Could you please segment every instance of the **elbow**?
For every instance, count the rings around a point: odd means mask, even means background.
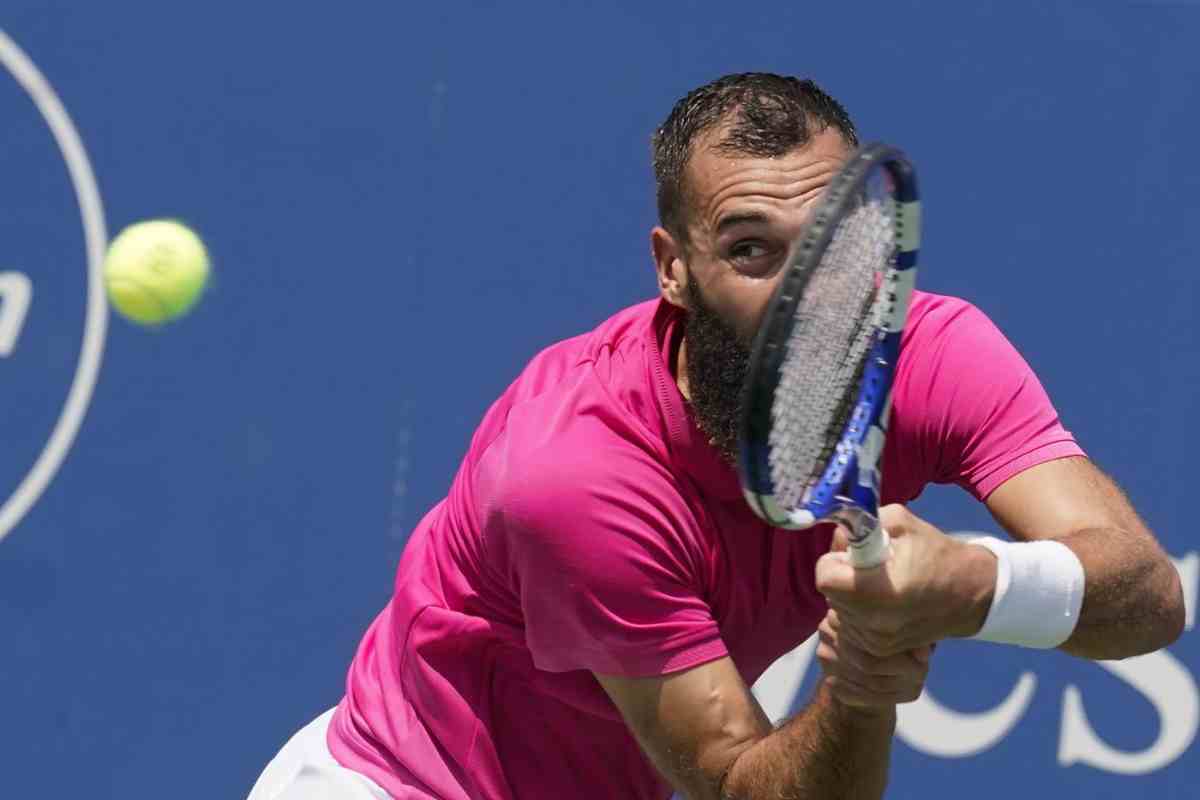
[[[1118,635],[1115,628],[1111,635],[1089,636],[1084,647],[1067,648],[1067,651],[1090,659],[1117,660],[1141,656],[1163,649],[1177,641],[1186,629],[1186,609],[1184,591],[1179,573],[1170,559],[1164,555],[1142,580],[1128,585],[1126,591],[1135,592],[1140,598],[1138,611],[1122,620],[1117,626],[1124,632]]]
[[[1186,628],[1186,606],[1181,577],[1178,571],[1168,558],[1166,566],[1167,576],[1163,602],[1162,641],[1159,648],[1168,646],[1180,638]]]
[[[1155,571],[1153,581],[1143,585],[1144,596],[1149,600],[1147,610],[1153,616],[1141,618],[1142,635],[1135,638],[1141,641],[1134,652],[1123,653],[1116,657],[1123,658],[1147,654],[1164,648],[1176,642],[1186,630],[1186,603],[1181,578],[1170,559],[1164,556],[1161,563]]]
[[[748,796],[749,791],[746,785],[748,773],[754,773],[752,766],[747,771],[745,763],[752,759],[743,757],[750,748],[748,747],[737,752],[720,772],[719,777],[714,787],[715,796],[721,800],[732,800]]]

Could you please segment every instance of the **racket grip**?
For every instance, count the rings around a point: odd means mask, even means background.
[[[852,565],[857,569],[868,569],[878,566],[886,561],[890,554],[890,540],[888,535],[881,525],[875,523],[864,538],[856,542],[850,542],[849,551]]]

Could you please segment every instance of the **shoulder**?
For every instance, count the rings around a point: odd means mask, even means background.
[[[1005,341],[985,314],[970,302],[956,297],[919,292],[914,295],[902,340],[902,347],[894,384],[884,476],[891,497],[913,498],[930,482],[947,482],[962,457],[967,442],[972,441],[1005,395],[1013,395],[1021,379],[1014,384],[1011,370],[999,367],[993,344]]]
[[[908,318],[902,338],[902,346],[911,350],[920,345],[926,345],[931,342],[949,341],[954,338],[981,332],[989,333],[997,330],[994,324],[982,310],[967,300],[957,297],[914,290]]]
[[[622,310],[602,322],[592,330],[557,342],[538,352],[527,364],[498,400],[497,405],[507,417],[509,410],[525,404],[537,409],[556,403],[568,407],[581,402],[580,394],[588,394],[587,401],[600,402],[614,399],[616,388],[626,383],[637,387],[646,383],[648,360],[653,354],[657,301],[647,301]]]
[[[608,353],[624,350],[632,347],[639,350],[652,338],[655,316],[660,303],[656,300],[650,300],[622,309],[601,322],[591,330],[559,342],[545,349],[532,360],[530,366],[546,361],[572,364],[595,361]]]
[[[622,516],[666,523],[687,510],[677,479],[664,458],[628,427],[623,417],[600,413],[577,414],[552,424],[552,429],[531,432],[540,423],[533,409],[525,408],[480,464],[481,468],[494,477],[493,498],[496,510],[527,528],[562,527],[565,522],[577,527],[584,521],[601,522],[612,528]]]
[[[671,480],[663,431],[654,425],[654,389],[650,377],[649,359],[653,357],[654,323],[657,301],[648,301],[620,311],[588,333],[557,343],[537,355],[502,397],[486,438],[478,442],[478,451],[503,480],[499,488],[518,495],[534,486],[560,493],[598,491],[598,487]]]
[[[647,358],[652,357],[656,301],[623,310],[590,333],[543,351],[494,409],[486,434],[476,438],[467,479],[475,502],[490,533],[521,531],[524,538],[561,537],[586,528],[594,535],[634,538],[669,536],[696,529],[696,515],[685,483],[673,466],[659,413]]]
[[[897,370],[897,389],[932,384],[954,387],[964,382],[983,382],[1001,391],[1004,381],[1024,379],[1028,368],[1021,356],[995,324],[980,308],[961,298],[916,291],[902,338],[902,348]]]
[[[902,453],[914,477],[906,491],[912,493],[921,481],[955,482],[984,497],[998,475],[1046,446],[1075,447],[1040,381],[1018,351],[982,311],[963,299],[924,293],[915,299],[904,341],[893,393],[893,414],[889,424],[889,443],[896,440],[895,459]]]
[[[624,309],[588,332],[555,343],[536,353],[488,410],[472,438],[467,463],[471,466],[487,452],[499,449],[520,464],[526,451],[596,445],[606,426],[619,438],[632,428],[628,406],[618,388],[624,384],[645,384],[646,348],[640,346],[651,330],[654,305],[651,301]],[[580,418],[589,415],[604,424],[594,425]]]
[[[478,464],[474,481],[485,530],[496,547],[527,563],[590,574],[592,580],[627,579],[629,563],[654,564],[680,573],[692,573],[706,547],[701,518],[666,457],[629,426],[626,417],[602,406],[562,414],[558,419],[547,418],[529,406],[516,411],[503,435],[495,441]]]

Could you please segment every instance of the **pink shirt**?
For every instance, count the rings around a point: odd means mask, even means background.
[[[812,533],[784,533],[760,523],[742,500],[737,478],[696,429],[672,376],[669,356],[680,335],[679,314],[664,302],[647,302],[620,312],[590,333],[558,343],[539,354],[486,414],[446,498],[432,509],[412,534],[398,568],[393,599],[368,629],[349,671],[347,691],[330,727],[328,745],[339,762],[370,777],[397,798],[536,800],[540,798],[668,798],[672,789],[656,774],[591,672],[647,677],[681,670],[729,654],[748,683],[813,632],[827,609],[814,584],[814,563],[829,546],[829,528]],[[884,453],[883,501],[910,502],[930,483],[958,483],[980,499],[1013,474],[1038,462],[1081,453],[1028,366],[982,313],[962,300],[917,292],[914,298],[895,385],[891,430]]]

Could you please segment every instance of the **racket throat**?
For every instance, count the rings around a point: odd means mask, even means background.
[[[850,559],[856,568],[869,568],[877,566],[887,560],[890,549],[890,541],[887,533],[882,528],[877,517],[859,506],[847,504],[837,509],[829,515],[829,519],[844,527],[848,533]]]
[[[858,506],[849,498],[839,498],[844,504],[825,517],[846,529],[850,547],[861,547],[863,543],[876,533],[879,528],[879,521],[873,514]]]

